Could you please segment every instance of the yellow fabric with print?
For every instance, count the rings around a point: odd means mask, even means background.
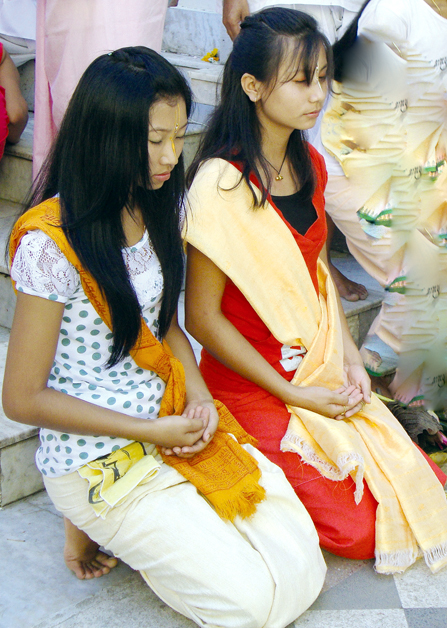
[[[154,450],[154,446],[137,442],[133,442],[127,446],[89,463],[78,469],[79,476],[89,481],[88,499],[97,516],[105,517],[109,509],[119,505],[125,498],[137,485],[145,483],[154,478],[161,466],[152,455],[147,452],[146,446]]]
[[[308,351],[296,372],[293,384],[305,386],[322,386],[335,391],[343,383],[343,348],[341,327],[333,282],[324,264],[318,262],[319,291],[317,295],[303,257],[289,229],[268,202],[262,209],[252,209],[252,194],[234,166],[219,159],[212,159],[200,168],[189,193],[186,240],[210,259],[235,283],[278,341],[286,345],[304,344]],[[431,571],[436,572],[447,564],[447,501],[442,487],[428,464],[399,423],[376,396],[372,394],[372,402],[351,418],[337,421],[299,407],[289,407],[291,416],[287,432],[281,443],[281,450],[296,452],[304,461],[317,469],[323,476],[336,481],[351,475],[356,484],[355,498],[358,504],[362,497],[365,478],[378,504],[376,519],[376,570],[381,573],[402,572],[418,558],[420,548]]]

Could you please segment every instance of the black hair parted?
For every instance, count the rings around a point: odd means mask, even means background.
[[[222,82],[220,102],[212,115],[196,156],[187,173],[187,187],[191,185],[201,163],[214,157],[240,162],[243,168],[241,179],[245,181],[252,191],[254,208],[260,207],[265,203],[271,183],[270,171],[261,149],[262,134],[255,104],[246,95],[241,85],[241,78],[246,73],[252,75],[272,90],[276,86],[283,61],[290,60],[290,67],[286,75],[281,77],[282,83],[292,80],[299,70],[303,70],[307,83],[311,83],[322,47],[325,51],[327,59],[327,82],[332,78],[332,55],[330,43],[322,32],[318,30],[316,19],[305,13],[288,8],[272,7],[247,16],[241,24],[241,30],[234,42],[233,49],[225,65]],[[302,130],[293,130],[286,150],[297,181],[307,199],[312,197],[315,187],[315,177],[309,151]],[[252,172],[261,184],[262,196],[259,200],[250,178]],[[268,185],[262,185],[261,170]]]
[[[158,101],[183,99],[189,117],[192,102],[191,91],[186,80],[175,67],[157,53],[145,47],[128,47],[97,57],[85,71],[70,101],[59,131],[24,210],[58,194],[60,198],[63,231],[83,266],[97,282],[109,307],[112,321],[113,345],[108,365],[112,366],[125,357],[138,341],[141,327],[141,310],[123,259],[122,250],[126,243],[121,220],[124,207],[131,213],[133,208],[138,207],[161,265],[164,282],[163,298],[158,321],[159,339],[164,337],[175,313],[182,283],[184,265],[180,226],[180,217],[184,191],[184,170],[182,157],[161,189],[151,189],[148,148],[149,110]]]

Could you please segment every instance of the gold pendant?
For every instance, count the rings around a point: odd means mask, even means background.
[[[278,174],[275,178],[276,181],[280,181],[283,180],[284,177],[280,174]]]

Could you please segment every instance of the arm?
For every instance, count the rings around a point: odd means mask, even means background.
[[[3,389],[3,405],[5,413],[10,419],[27,424],[73,433],[122,437],[127,439],[148,442],[167,447],[194,445],[202,436],[205,426],[202,418],[179,416],[170,416],[152,420],[139,419],[91,404],[48,387],[47,382],[54,359],[64,308],[63,304],[19,292],[9,344]]]
[[[166,339],[174,355],[181,361],[185,371],[186,395],[186,406],[183,415],[189,418],[199,418],[206,422],[206,427],[202,436],[196,444],[192,447],[183,447],[181,453],[179,448],[176,448],[172,451],[177,454],[189,454],[196,453],[205,448],[212,438],[218,425],[219,417],[212,398],[198,368],[194,353],[188,339],[178,324],[177,316],[175,315],[171,323]]]
[[[280,375],[240,333],[224,315],[221,310],[221,302],[227,277],[211,260],[189,244],[188,249],[188,264],[186,288],[186,326],[188,331],[219,361],[245,378],[260,386],[287,404],[312,410],[330,417],[335,417],[341,414],[345,407],[352,407],[354,400],[350,400],[349,393],[328,390],[321,387],[304,387],[294,386]]]
[[[363,365],[363,361],[351,335],[337,289],[334,284],[342,330],[344,354],[344,360],[347,386],[353,386],[361,392],[363,401],[370,404],[371,383],[368,375]],[[326,245],[325,244],[320,254],[320,258],[329,269]],[[349,416],[355,413],[351,410],[345,414]],[[354,411],[358,411],[359,408]]]
[[[234,40],[240,31],[240,24],[250,13],[247,0],[223,0],[223,12],[222,21],[231,39]]]
[[[2,58],[0,62],[0,84],[5,90],[6,108],[9,120],[7,141],[11,143],[17,143],[19,140],[28,120],[28,109],[27,104],[20,91],[20,77],[18,71],[6,50],[4,48]]]

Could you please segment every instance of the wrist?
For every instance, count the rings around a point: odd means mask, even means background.
[[[345,344],[344,351],[344,357],[343,361],[345,366],[349,366],[358,365],[363,366],[363,361],[359,351],[353,341]]]
[[[197,390],[190,392],[189,390],[186,395],[186,404],[191,403],[214,403],[213,398],[207,388],[204,390]]]
[[[303,407],[306,399],[306,388],[294,385],[287,381],[287,386],[284,390],[279,398],[285,403],[289,405],[299,407]]]

